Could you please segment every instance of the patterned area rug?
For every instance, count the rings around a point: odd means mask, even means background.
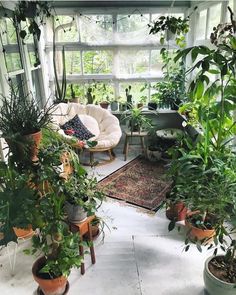
[[[152,210],[156,211],[163,201],[165,199],[166,193],[170,188],[170,181],[167,180],[166,175],[166,169],[165,167],[166,163],[162,161],[156,162],[151,162],[145,159],[138,157],[113,173],[108,176],[104,179],[99,182],[99,186],[104,192],[108,197],[110,197],[126,201],[127,202],[133,204]]]

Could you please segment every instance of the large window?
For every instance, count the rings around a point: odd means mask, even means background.
[[[88,14],[89,13],[67,16],[60,16],[55,19],[57,59],[56,58],[58,74],[62,75],[63,67],[61,49],[63,45],[65,49],[65,59],[68,84],[73,84],[78,94],[85,97],[87,85],[91,85],[95,82],[100,83],[108,83],[110,88],[114,88],[110,92],[113,96],[125,98],[125,89],[128,85],[132,85],[132,93],[135,100],[139,100],[142,96],[149,97],[150,93],[147,88],[143,92],[144,85],[156,81],[162,77],[162,61],[160,55],[161,46],[158,35],[149,35],[149,29],[148,24],[158,18],[162,13],[142,13],[137,10],[130,14],[126,13]],[[184,17],[184,12],[179,13],[171,13],[171,15]],[[53,80],[53,65],[51,62],[51,76]],[[49,33],[48,44],[51,44],[52,39]],[[174,48],[170,43],[165,45]],[[68,87],[67,96],[71,93]]]

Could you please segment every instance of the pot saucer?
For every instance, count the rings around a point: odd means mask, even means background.
[[[68,293],[69,289],[69,283],[68,280],[66,285],[65,292],[61,295],[66,295]],[[41,287],[38,287],[36,294],[39,295],[44,295],[43,291],[39,288]]]

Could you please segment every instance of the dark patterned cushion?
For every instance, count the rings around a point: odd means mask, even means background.
[[[74,136],[81,140],[87,140],[92,137],[94,136],[84,125],[81,121],[77,114],[74,117],[63,125],[59,126],[64,130],[65,134],[67,130],[73,130],[74,132]]]

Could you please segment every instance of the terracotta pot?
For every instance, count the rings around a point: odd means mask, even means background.
[[[35,261],[34,265],[33,263],[32,271],[34,279],[38,284],[44,295],[60,295],[65,294],[66,286],[67,282],[67,278],[63,276],[57,278],[51,279],[45,279],[38,276],[39,270],[44,266],[46,262],[46,258],[44,257],[42,257]]]
[[[189,237],[192,241],[202,241],[203,244],[207,244],[212,241],[212,239],[215,235],[215,229],[202,229],[198,228],[191,224],[190,217],[199,212],[197,211],[195,211],[187,214],[187,218],[185,220],[185,224],[187,228]]]
[[[183,202],[179,202],[175,203],[171,203],[169,207],[167,208],[166,213],[167,218],[170,220],[180,221],[185,220],[187,212],[187,208]]]
[[[101,102],[100,105],[102,108],[107,109],[108,109],[109,103],[107,102]]]
[[[29,238],[33,236],[34,234],[34,232],[32,228],[32,225],[29,225],[28,228],[22,229],[24,228],[21,228],[13,227],[13,229],[15,233],[18,238]]]
[[[23,136],[30,141],[32,141],[32,145],[29,152],[30,153],[30,157],[32,161],[37,161],[38,159],[37,154],[38,156],[38,151],[39,147],[42,137],[42,132],[40,131],[37,132],[33,134]]]
[[[215,277],[211,272],[208,266],[210,261],[217,256],[213,256],[211,257],[210,257],[205,261],[204,276],[205,287],[209,295],[235,295],[236,293],[235,285],[236,284],[232,283],[225,282]]]

